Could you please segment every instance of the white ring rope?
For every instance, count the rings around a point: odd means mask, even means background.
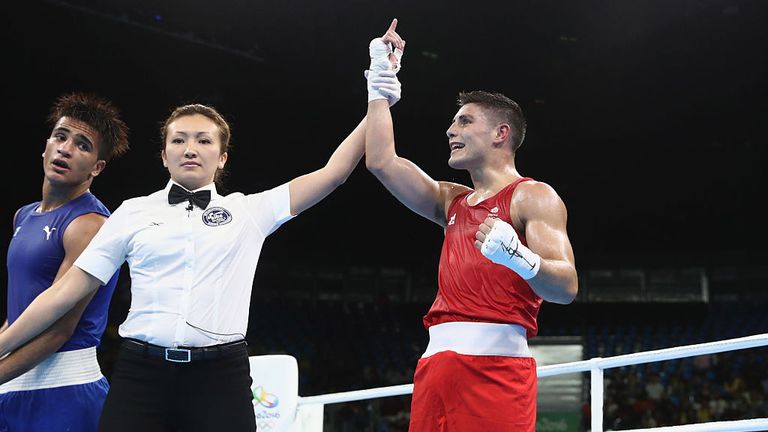
[[[768,418],[759,418],[755,419],[734,421],[728,421],[694,424],[679,426],[660,427],[656,428],[640,429],[624,430],[620,432],[644,432],[648,431],[659,432],[727,432],[765,431],[768,430]]]

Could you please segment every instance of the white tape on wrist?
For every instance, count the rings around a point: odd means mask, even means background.
[[[383,42],[382,38],[374,38],[369,44],[369,54],[371,61],[369,70],[376,72],[387,70],[391,70],[398,72],[400,68],[403,51],[398,48],[393,49],[393,45],[388,43]],[[392,64],[389,57],[393,53],[396,59],[396,63]]]
[[[492,262],[503,265],[514,271],[525,280],[531,279],[538,273],[540,266],[540,256],[533,252],[520,242],[519,237],[511,225],[501,220],[496,220],[491,230],[487,235],[481,247],[481,253]]]

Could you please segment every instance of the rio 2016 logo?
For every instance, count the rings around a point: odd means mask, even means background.
[[[253,396],[254,402],[263,407],[271,409],[276,408],[279,404],[279,398],[274,394],[267,392],[261,385],[255,387],[253,391]]]

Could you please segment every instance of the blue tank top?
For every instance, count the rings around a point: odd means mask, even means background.
[[[109,216],[110,212],[93,194],[87,192],[54,210],[43,213],[34,212],[41,202],[36,202],[22,207],[16,214],[13,237],[9,245],[7,257],[8,281],[8,323],[13,323],[37,296],[52,284],[65,255],[63,241],[64,233],[70,222],[81,215],[93,213]],[[118,277],[118,269],[105,286],[100,287],[86,308],[72,336],[58,351],[67,351],[98,346],[106,325],[110,300],[114,292]]]

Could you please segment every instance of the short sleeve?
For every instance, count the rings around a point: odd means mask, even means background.
[[[107,220],[102,226],[86,248],[75,261],[74,265],[100,280],[105,285],[125,261],[130,229],[128,225],[130,213],[124,202]]]
[[[294,217],[290,212],[290,196],[289,183],[285,183],[272,189],[258,193],[245,196],[246,206],[258,226],[265,235],[271,234],[281,225]]]

